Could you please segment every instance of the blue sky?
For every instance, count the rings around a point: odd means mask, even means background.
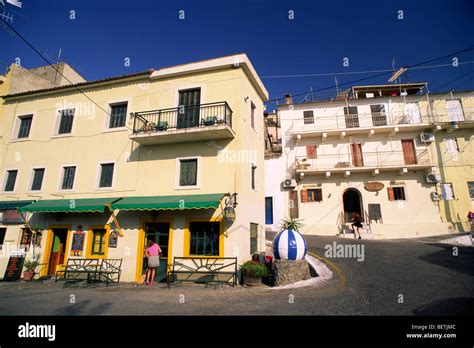
[[[36,47],[54,58],[62,48],[62,58],[77,69],[88,80],[244,52],[248,54],[260,76],[367,71],[392,68],[392,58],[397,67],[414,64],[461,50],[474,44],[474,2],[469,0],[439,1],[385,1],[247,0],[235,1],[179,0],[167,1],[137,0],[131,1],[23,0],[22,10],[7,4],[7,10],[14,13],[13,26]],[[405,78],[409,81],[428,81],[431,91],[458,89],[474,89],[474,64],[461,64],[457,68],[447,67],[409,71]],[[334,85],[334,76],[314,77],[262,79],[273,98],[280,97],[289,92],[293,94]],[[0,69],[4,72],[5,66],[19,56],[24,67],[35,67],[45,63],[18,38],[0,28]],[[338,82],[343,83],[375,74],[338,75]],[[458,56],[460,62],[474,61],[474,50]],[[381,77],[363,82],[369,84],[386,83],[387,77]],[[124,57],[130,57],[131,67],[124,67]],[[451,59],[445,59],[428,65],[451,63]],[[185,10],[185,20],[178,19],[180,10]],[[74,10],[76,18],[72,21],[69,17],[69,10]],[[349,58],[349,67],[342,66],[344,57]],[[397,19],[399,9],[403,11],[404,20]],[[294,11],[294,20],[287,18],[290,10]],[[318,95],[326,95],[333,91],[325,91]]]

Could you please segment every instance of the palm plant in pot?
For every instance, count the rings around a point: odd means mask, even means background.
[[[262,282],[262,278],[268,276],[268,270],[266,265],[252,261],[246,261],[241,267],[241,271],[243,279],[244,284],[250,286],[260,285]]]
[[[31,281],[35,275],[36,273],[36,269],[40,264],[40,253],[34,253],[32,257],[29,259],[25,261],[24,266],[25,270],[23,274],[23,279],[26,281]]]

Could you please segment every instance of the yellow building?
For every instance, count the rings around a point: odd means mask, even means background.
[[[438,164],[439,176],[439,182],[436,186],[439,202],[439,210],[442,220],[451,224],[458,232],[471,232],[471,227],[468,222],[467,215],[469,211],[474,211],[474,147],[473,140],[474,118],[474,92],[455,92],[444,94],[430,94],[430,104],[436,125],[433,131],[435,141],[431,145],[432,154]]]
[[[239,264],[250,258],[252,253],[264,250],[263,121],[263,104],[268,98],[268,94],[246,54],[225,57],[99,80],[5,95],[1,125],[2,142],[6,147],[0,175],[2,193],[0,210],[4,210],[3,223],[0,228],[4,235],[3,250],[7,253],[16,248],[32,249],[29,245],[35,241],[41,249],[42,275],[52,274],[69,258],[109,258],[122,259],[122,281],[135,281],[142,275],[144,264],[144,247],[147,236],[159,243],[165,254],[158,277],[162,279],[173,258],[187,256],[237,257]],[[41,237],[33,241],[26,225],[15,223],[16,208],[29,220],[30,226],[41,226]],[[226,206],[235,206],[235,220],[223,218],[223,211]],[[0,278],[4,274],[7,257],[3,257],[0,268]],[[120,228],[113,222],[110,211],[115,211]],[[115,238],[121,231],[124,236]]]

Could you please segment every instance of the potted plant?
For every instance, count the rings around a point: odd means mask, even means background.
[[[38,254],[34,254],[32,258],[28,260],[26,260],[24,264],[25,270],[23,274],[23,279],[26,281],[31,281],[35,275],[36,274],[35,270],[40,264],[39,259],[40,261],[40,253],[36,253]]]
[[[243,281],[245,285],[252,286],[260,285],[262,282],[262,278],[268,276],[268,270],[265,264],[261,264],[254,261],[246,261],[241,267],[241,272],[243,277]]]

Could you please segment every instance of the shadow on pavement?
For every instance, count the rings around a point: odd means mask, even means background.
[[[461,298],[451,298],[439,300],[423,306],[417,308],[412,311],[414,315],[462,315],[471,316],[474,311],[474,298],[459,297]]]
[[[474,276],[474,269],[472,266],[474,263],[474,247],[452,245],[442,244],[430,244],[441,249],[441,250],[425,255],[421,256],[420,259],[433,264],[454,270],[454,271]],[[453,255],[453,247],[457,247],[457,256]]]
[[[77,303],[72,303],[66,306],[59,308],[52,313],[52,315],[104,315],[105,310],[109,308],[111,304],[109,303],[105,303],[92,307],[86,309],[89,305],[91,301],[89,300],[84,300]]]

